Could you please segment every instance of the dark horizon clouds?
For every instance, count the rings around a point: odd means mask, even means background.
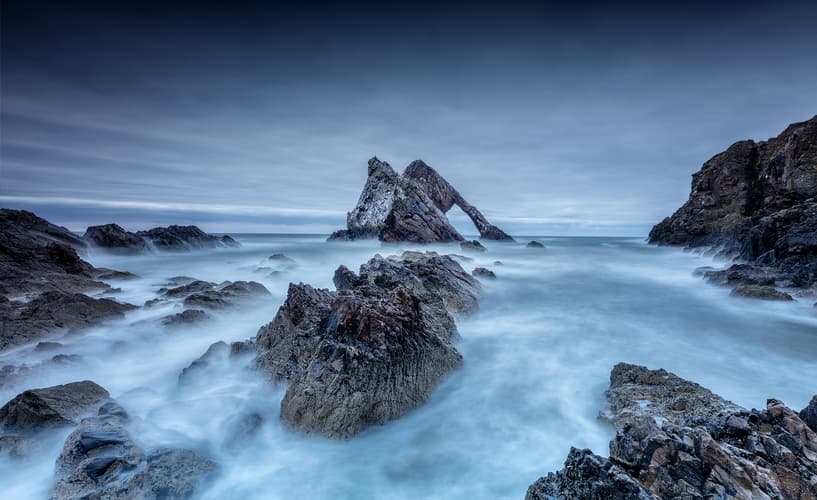
[[[165,3],[4,1],[0,69],[0,205],[27,208],[74,229],[114,220],[132,228],[171,223],[197,223],[212,231],[326,232],[342,226],[365,181],[367,159],[375,154],[400,170],[417,157],[429,162],[490,218],[514,234],[642,234],[687,199],[690,174],[712,155],[745,138],[763,140],[817,113],[817,6],[808,3],[678,4],[649,3],[519,4],[387,4]],[[454,223],[472,233],[459,214]]]

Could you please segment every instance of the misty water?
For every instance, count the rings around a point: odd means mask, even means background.
[[[23,390],[90,378],[104,387],[130,412],[132,434],[144,447],[181,446],[202,450],[222,464],[219,476],[202,494],[202,498],[394,498],[522,498],[528,485],[543,474],[561,468],[570,446],[587,447],[605,456],[614,430],[597,418],[612,365],[621,361],[666,368],[744,406],[763,407],[767,397],[777,397],[794,408],[802,408],[817,390],[817,316],[810,300],[778,303],[728,298],[729,289],[708,285],[691,273],[698,266],[723,264],[701,255],[647,245],[639,238],[539,238],[547,249],[528,249],[522,244],[485,242],[488,251],[463,264],[468,271],[479,265],[493,269],[499,278],[484,283],[480,312],[458,320],[463,367],[449,376],[424,406],[395,421],[371,429],[347,442],[296,433],[281,424],[278,413],[285,386],[274,386],[243,366],[216,366],[182,388],[178,384],[178,374],[214,342],[245,340],[273,318],[291,280],[331,288],[332,271],[343,263],[354,270],[376,253],[395,254],[412,245],[383,245],[378,242],[327,243],[322,236],[238,235],[243,247],[179,254],[162,253],[139,256],[90,255],[93,265],[135,272],[140,278],[112,283],[123,290],[115,298],[140,305],[154,297],[170,276],[185,275],[209,281],[254,280],[263,283],[273,295],[252,306],[215,314],[212,321],[176,328],[162,327],[159,318],[182,309],[177,303],[133,311],[125,319],[56,340],[66,345],[55,352],[34,352],[30,345],[0,355],[0,365],[36,364],[59,353],[80,355],[81,359],[32,369],[27,377],[0,386],[0,400],[5,401]],[[46,497],[67,428],[48,437],[32,457],[23,461],[0,461],[0,497],[17,499]],[[235,430],[243,415],[255,412],[265,416],[260,432],[248,441],[235,442]],[[279,269],[266,257],[281,252],[297,261],[292,269]],[[462,253],[456,245],[423,247],[447,253]]]

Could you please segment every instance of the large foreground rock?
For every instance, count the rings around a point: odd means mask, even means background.
[[[255,341],[256,365],[276,380],[289,380],[290,384],[281,405],[281,418],[296,428],[337,438],[348,438],[373,424],[380,424],[400,416],[423,403],[443,377],[463,361],[451,341],[457,334],[453,316],[472,311],[477,307],[479,284],[450,257],[429,253],[406,252],[400,257],[375,257],[361,267],[358,275],[343,266],[334,274],[337,291],[317,289],[305,284],[291,284],[285,301],[272,322],[260,329]]]
[[[740,141],[707,161],[693,177],[690,199],[671,216],[655,226],[650,233],[650,241],[656,244],[719,248],[726,255],[771,268],[784,274],[780,281],[794,287],[806,287],[817,282],[817,115],[808,121],[792,124],[777,137],[762,142]],[[763,283],[769,285],[783,283]]]
[[[371,237],[375,237],[388,242],[399,242],[404,241],[420,243],[462,241],[463,237],[451,225],[444,214],[455,204],[461,207],[474,222],[482,237],[490,239],[511,240],[510,236],[488,222],[480,212],[466,201],[454,188],[430,167],[421,161],[415,161],[408,167],[402,176],[396,173],[389,164],[374,157],[368,161],[368,178],[357,204],[347,217],[347,228],[333,233],[329,240],[348,240]]]
[[[140,498],[185,499],[193,497],[203,484],[217,472],[218,468],[216,463],[199,453],[191,450],[170,448],[166,449],[146,450],[136,444],[127,429],[128,417],[126,412],[115,403],[111,402],[101,407],[97,416],[83,420],[77,429],[67,438],[63,449],[57,460],[55,481],[50,494],[50,498],[102,498],[131,499]]]
[[[770,398],[764,410],[745,410],[713,394],[708,390],[665,371],[621,364],[614,367],[608,398],[611,404],[609,417],[616,427],[616,436],[610,444],[610,458],[601,457],[588,450],[571,449],[564,469],[541,478],[529,487],[526,498],[530,500],[549,498],[618,498],[622,499],[695,498],[817,498],[817,435],[798,414],[779,401]]]

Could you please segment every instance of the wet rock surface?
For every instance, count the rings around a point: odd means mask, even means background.
[[[451,225],[444,214],[454,205],[460,206],[472,220],[483,238],[503,240],[511,240],[510,236],[488,222],[478,210],[463,199],[461,195],[433,169],[421,161],[413,162],[402,176],[397,174],[389,164],[374,157],[368,161],[368,178],[357,204],[347,217],[347,228],[333,233],[328,239],[346,241],[360,238],[375,237],[387,242],[413,242],[420,243],[462,241],[463,237]]]
[[[598,456],[587,450],[572,449],[562,470],[541,478],[529,487],[526,498],[531,500],[547,498],[616,498],[627,499],[668,498],[815,498],[817,494],[817,435],[801,415],[810,415],[808,407],[798,414],[777,400],[769,399],[764,410],[745,410],[692,383],[663,370],[652,370],[632,365],[620,364],[613,369],[608,397],[611,407],[607,416],[616,426],[617,433],[610,445],[610,458]]]
[[[773,281],[764,283],[743,282],[749,284],[809,287],[817,283],[817,116],[807,121],[793,124],[778,136],[767,141],[739,141],[709,160],[693,177],[690,199],[671,216],[655,226],[650,233],[650,242],[658,244],[716,248],[724,255],[770,269]]]
[[[185,307],[209,309],[221,309],[235,306],[245,302],[269,296],[269,292],[262,284],[252,281],[237,281],[211,287],[211,289],[200,291],[186,296],[184,300]]]
[[[127,412],[113,401],[100,408],[97,416],[84,419],[75,431],[70,434],[57,461],[55,481],[50,493],[50,498],[161,498],[174,499],[191,498],[202,485],[218,471],[218,464],[194,450],[170,448],[146,450],[136,444],[126,426],[129,420]]]
[[[0,430],[5,432],[28,433],[44,429],[76,424],[81,417],[96,411],[102,403],[108,399],[109,395],[105,389],[91,381],[83,381],[44,388],[27,390],[19,394],[0,409]]]
[[[107,298],[93,298],[81,293],[69,293],[57,291],[48,291],[27,302],[19,301],[10,301],[0,302],[0,350],[13,346],[24,344],[62,331],[69,332],[100,324],[104,321],[124,317],[124,313],[137,307]]]
[[[128,232],[119,225],[111,223],[103,225],[91,226],[87,228],[82,239],[95,247],[114,253],[128,254],[144,252],[150,250],[148,244],[144,238],[134,233]]]
[[[737,286],[731,291],[730,296],[757,299],[779,301],[793,301],[792,296],[787,293],[778,290],[771,286],[753,285],[742,284]]]
[[[163,325],[172,327],[197,323],[211,319],[211,316],[202,310],[196,309],[189,309],[176,314],[165,316],[162,320]]]
[[[275,380],[289,380],[290,384],[281,405],[281,418],[295,428],[336,438],[348,438],[374,424],[382,424],[422,404],[443,377],[463,361],[451,342],[456,335],[454,315],[472,312],[477,306],[480,285],[451,258],[433,253],[405,252],[402,256],[385,258],[377,256],[362,266],[358,275],[342,266],[335,274],[336,291],[317,289],[305,284],[290,284],[287,298],[271,323],[260,329],[255,341],[256,365]]]

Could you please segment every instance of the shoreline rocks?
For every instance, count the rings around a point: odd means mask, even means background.
[[[817,284],[817,116],[806,121],[792,124],[778,136],[765,141],[740,141],[707,161],[692,178],[691,194],[687,202],[672,215],[653,227],[648,239],[653,244],[717,249],[720,255],[749,263],[768,274],[769,282],[755,284],[751,276],[745,281],[740,278],[746,264],[736,264],[722,272],[733,275],[730,282],[799,288],[809,288]]]
[[[402,415],[423,403],[443,377],[462,363],[462,357],[451,342],[457,335],[454,316],[476,310],[480,285],[451,258],[433,253],[404,252],[400,257],[375,257],[361,267],[358,275],[342,265],[335,274],[336,291],[317,289],[305,284],[291,284],[285,301],[271,323],[260,329],[255,340],[255,365],[275,380],[290,382],[281,405],[281,418],[294,428],[334,438],[349,438],[371,425],[382,424]]]
[[[512,241],[512,238],[495,226],[491,225],[479,211],[471,205],[443,178],[434,170],[420,160],[412,162],[402,175],[397,174],[389,164],[374,157],[368,161],[368,178],[356,206],[347,216],[347,228],[331,234],[329,240],[347,241],[356,239],[376,237],[385,242],[405,242],[424,243],[462,241],[463,237],[451,225],[444,214],[455,205],[459,206],[472,220],[483,238],[488,239]]]
[[[817,494],[817,433],[807,420],[812,410],[811,404],[799,415],[779,401],[769,398],[765,409],[748,411],[714,394],[702,387],[668,372],[622,363],[613,368],[610,388],[606,394],[611,407],[605,415],[616,427],[616,437],[610,442],[609,459],[587,450],[571,449],[563,469],[540,478],[530,486],[526,496],[527,500],[582,498],[654,499],[661,498],[814,498]]]
[[[127,231],[117,224],[108,224],[88,227],[82,239],[94,248],[111,253],[122,254],[135,254],[149,252],[154,250],[178,252],[209,248],[226,247],[236,247],[241,245],[231,237],[227,235],[220,237],[208,234],[195,225],[186,226],[172,225],[165,227],[156,227],[148,230],[133,232]]]

